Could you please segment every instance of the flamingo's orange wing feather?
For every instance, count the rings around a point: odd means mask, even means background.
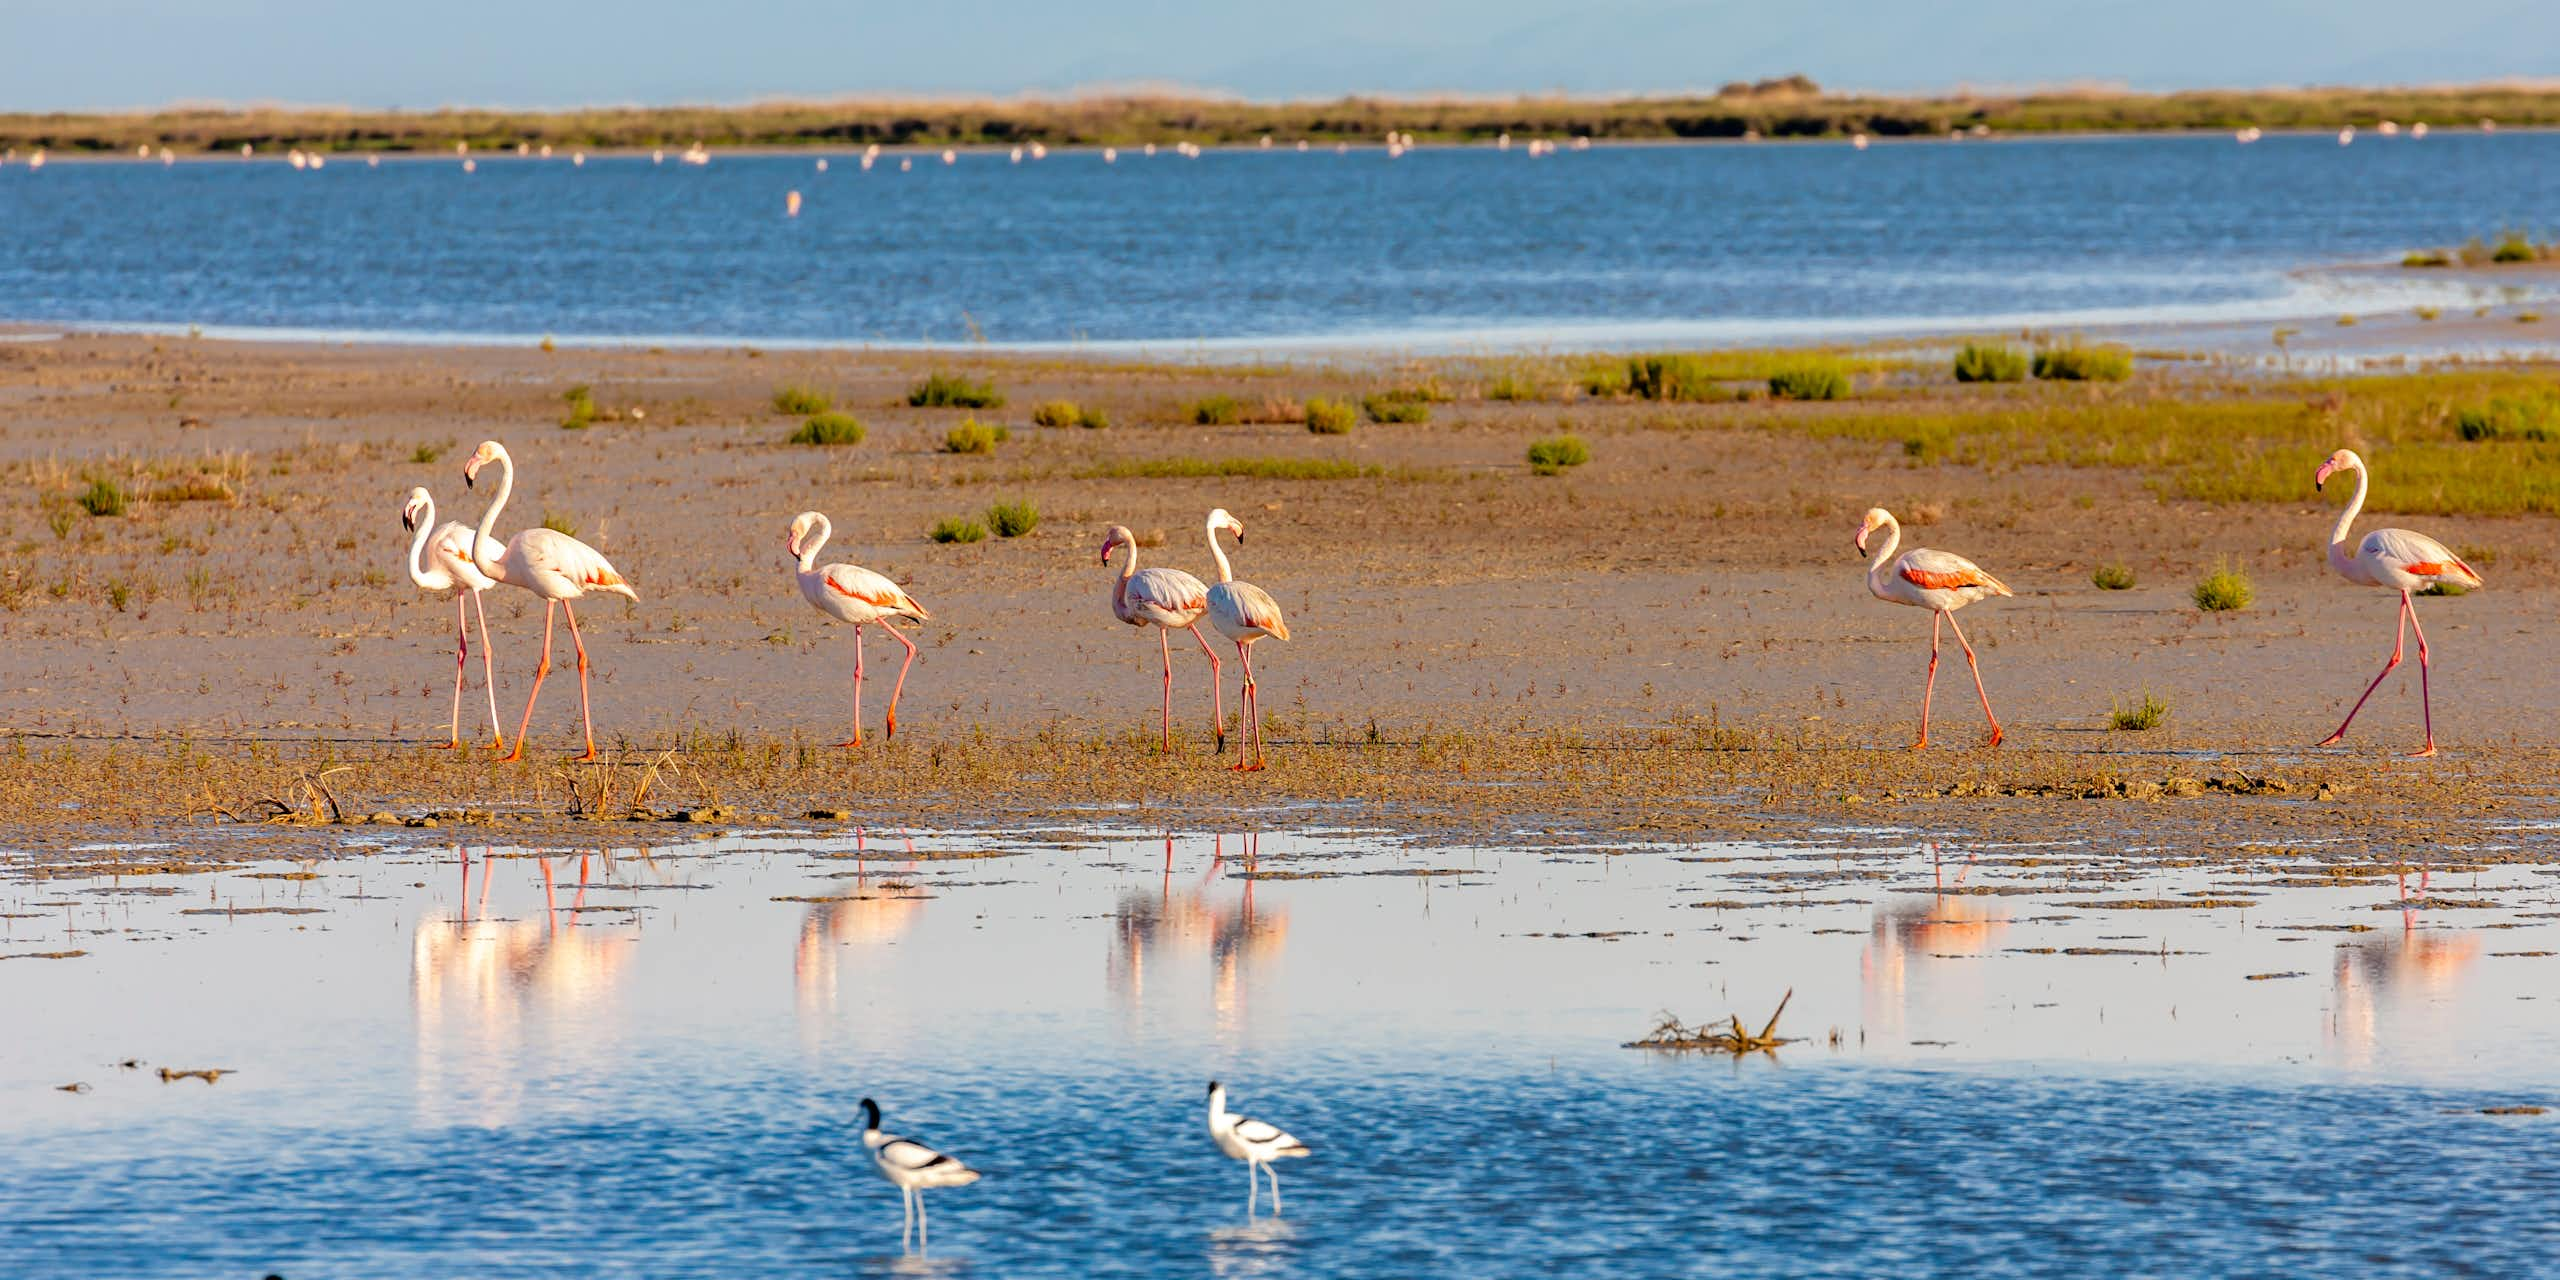
[[[1932,571],[1906,565],[1900,569],[1901,577],[1925,589],[1948,590],[1991,585],[1987,576],[1977,569],[1946,571]]]

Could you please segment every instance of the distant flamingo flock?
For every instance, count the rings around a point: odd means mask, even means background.
[[[516,482],[514,461],[501,443],[486,440],[463,467],[467,487],[492,465],[500,478],[477,527],[435,522],[436,506],[427,489],[412,489],[401,506],[402,525],[412,533],[403,565],[413,585],[430,593],[453,593],[456,606],[456,668],[445,749],[460,749],[459,715],[469,650],[469,615],[486,589],[500,585],[524,589],[545,602],[542,648],[512,749],[501,735],[485,612],[478,617],[494,749],[507,749],[507,761],[523,759],[532,712],[551,663],[555,614],[566,616],[579,673],[584,762],[596,759],[587,657],[574,604],[592,594],[618,594],[636,602],[639,593],[599,551],[546,526],[522,530],[501,543],[493,530]],[[1222,661],[1198,625],[1204,618],[1233,645],[1242,671],[1237,772],[1266,767],[1253,646],[1263,639],[1291,640],[1291,629],[1277,600],[1262,588],[1236,579],[1220,534],[1244,544],[1244,523],[1220,507],[1204,521],[1204,535],[1218,577],[1214,586],[1176,568],[1138,566],[1138,541],[1126,526],[1110,525],[1100,546],[1099,564],[1116,568],[1108,601],[1113,619],[1157,634],[1161,667],[1159,732],[1162,752],[1174,752],[1172,633],[1189,632],[1210,666],[1214,750],[1223,754],[1227,735]],[[2340,449],[2318,465],[2312,479],[2319,490],[2336,474],[2353,471],[2357,484],[2325,543],[2329,563],[2348,583],[2392,589],[2400,595],[2391,656],[2323,746],[2337,745],[2382,681],[2403,662],[2406,637],[2417,640],[2424,739],[2416,757],[2437,754],[2432,728],[2431,657],[2413,596],[2440,583],[2473,590],[2486,585],[2480,574],[2438,540],[2406,529],[2378,528],[2351,542],[2352,527],[2367,497],[2368,466],[2353,450]],[[1993,710],[1977,655],[1953,614],[1971,603],[2015,595],[2005,583],[1965,556],[1929,548],[1902,550],[1900,525],[1888,510],[1871,507],[1857,527],[1853,546],[1868,559],[1864,585],[1876,599],[1931,611],[1931,644],[1914,748],[1927,748],[1942,631],[1951,631],[1965,658],[1988,729],[1983,745],[1996,748],[2006,736]],[[834,530],[826,514],[807,510],[789,520],[784,544],[797,590],[814,610],[854,628],[852,735],[839,746],[861,748],[866,629],[876,624],[906,649],[884,715],[883,737],[895,735],[899,701],[919,648],[895,621],[924,624],[934,616],[899,583],[867,567],[816,562]]]

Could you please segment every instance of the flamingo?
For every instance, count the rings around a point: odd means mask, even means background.
[[[1274,1214],[1281,1212],[1280,1192],[1271,1162],[1279,1158],[1310,1156],[1311,1148],[1271,1124],[1227,1112],[1225,1086],[1213,1080],[1207,1088],[1207,1125],[1212,1139],[1222,1152],[1247,1164],[1249,1181],[1248,1216],[1254,1211],[1260,1183],[1254,1176],[1257,1170],[1269,1176],[1274,1193]]]
[[[2408,530],[2387,528],[2369,531],[2351,550],[2347,538],[2367,496],[2369,472],[2362,458],[2352,450],[2339,449],[2315,471],[2315,488],[2325,490],[2325,481],[2336,472],[2352,469],[2356,475],[2355,492],[2334,526],[2326,551],[2330,565],[2351,583],[2397,589],[2401,596],[2393,650],[2385,665],[2337,729],[2318,746],[2341,743],[2354,718],[2378,686],[2403,661],[2404,632],[2415,631],[2419,655],[2425,742],[2413,757],[2433,757],[2437,751],[2432,734],[2429,656],[2426,639],[2415,615],[2412,592],[2443,581],[2474,589],[2484,586],[2481,576],[2439,541]]]
[[[1895,557],[1901,533],[1895,518],[1881,507],[1867,510],[1856,538],[1856,548],[1864,554],[1869,536],[1879,529],[1887,531],[1867,570],[1868,589],[1880,600],[1932,609],[1932,646],[1923,701],[1920,734],[1914,750],[1928,746],[1928,721],[1939,654],[1939,621],[1953,628],[1967,659],[1991,733],[1986,746],[1998,746],[2004,735],[1988,703],[1974,652],[1953,616],[1953,611],[1982,598],[2013,596],[2013,591],[1963,556],[1921,547]]]
[[[785,547],[796,560],[796,578],[802,595],[819,612],[854,625],[857,651],[854,679],[854,736],[839,747],[861,746],[861,692],[864,676],[863,637],[865,625],[877,622],[908,650],[893,691],[884,736],[894,736],[897,705],[908,670],[916,656],[916,645],[889,621],[902,616],[921,623],[931,618],[925,609],[890,579],[868,569],[841,563],[818,568],[815,562],[820,549],[832,535],[831,521],[821,513],[809,510],[791,521]]]
[[[1207,589],[1196,577],[1181,571],[1163,568],[1138,569],[1135,538],[1126,527],[1111,526],[1101,550],[1100,563],[1109,565],[1115,552],[1125,547],[1129,554],[1113,587],[1112,608],[1119,621],[1138,627],[1154,626],[1160,629],[1160,650],[1163,656],[1163,750],[1171,753],[1170,716],[1172,683],[1168,632],[1187,628],[1195,637],[1211,664],[1214,712],[1213,727],[1219,751],[1223,749],[1224,723],[1220,661],[1198,630],[1196,622],[1208,608]]]
[[[1243,772],[1265,768],[1262,751],[1257,687],[1250,662],[1251,645],[1266,635],[1286,642],[1291,636],[1279,605],[1265,590],[1233,579],[1228,559],[1217,540],[1221,528],[1234,532],[1240,547],[1244,538],[1243,524],[1222,508],[1211,511],[1206,523],[1209,546],[1217,566],[1219,582],[1206,590],[1207,613],[1214,627],[1234,643],[1242,665],[1241,708],[1251,746],[1250,762],[1241,749],[1235,769]]]
[[[470,560],[471,529],[455,521],[435,526],[435,506],[429,491],[420,486],[411,490],[402,510],[403,525],[415,533],[404,563],[413,584],[431,593],[457,590],[457,665],[446,749],[459,749],[458,708],[466,671],[468,626],[464,611],[466,592],[470,608],[478,612],[483,643],[484,685],[488,694],[493,750],[505,748],[494,695],[493,667],[481,592],[496,581],[481,572]]]
[[[901,1189],[906,1212],[901,1244],[913,1234],[921,1248],[929,1244],[929,1230],[921,1194],[923,1189],[965,1186],[978,1181],[981,1175],[957,1159],[905,1138],[880,1131],[881,1110],[873,1099],[866,1097],[859,1104],[864,1114],[863,1140],[882,1176]]]
[[[463,468],[467,488],[482,468],[494,461],[500,468],[499,486],[477,527],[470,546],[470,558],[482,573],[498,582],[524,588],[545,601],[545,626],[541,656],[513,750],[505,760],[521,761],[533,707],[550,666],[555,605],[566,611],[577,659],[585,749],[578,761],[597,760],[593,737],[588,675],[590,666],[575,617],[573,602],[592,592],[619,594],[637,603],[639,595],[601,554],[573,537],[545,527],[527,528],[506,541],[501,552],[491,531],[512,490],[514,468],[510,454],[496,441],[483,441]]]

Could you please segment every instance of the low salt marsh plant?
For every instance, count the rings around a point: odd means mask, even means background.
[[[1358,417],[1357,410],[1349,403],[1336,400],[1310,399],[1304,406],[1304,419],[1307,430],[1314,434],[1333,435],[1349,434],[1354,428]]]
[[[815,388],[799,384],[786,384],[776,389],[771,397],[775,413],[794,416],[806,416],[824,413],[832,407],[832,397],[827,393]]]
[[[439,460],[449,448],[449,444],[420,444],[414,448],[410,456],[410,462],[419,465],[429,465]]]
[[[990,409],[1003,407],[1006,397],[989,382],[937,371],[909,391],[908,402],[912,407],[948,407],[972,409]]]
[[[2031,363],[2027,354],[2014,347],[2001,343],[1969,342],[1958,351],[1953,363],[1953,375],[1959,383],[1997,382],[2017,382],[2026,380]]]
[[[1032,420],[1037,426],[1057,428],[1078,427],[1089,429],[1101,429],[1108,426],[1108,418],[1101,410],[1082,406],[1075,402],[1066,400],[1052,400],[1042,404],[1033,411]]]
[[[1421,423],[1429,420],[1429,403],[1419,399],[1406,398],[1403,392],[1391,391],[1369,395],[1363,399],[1362,406],[1372,421],[1383,424],[1398,423]]]
[[[1566,469],[1589,463],[1591,456],[1587,443],[1576,434],[1566,433],[1533,441],[1527,448],[1527,460],[1534,474],[1548,476],[1560,474]]]
[[[2454,262],[2453,255],[2441,249],[2430,249],[2413,251],[2405,255],[2400,264],[2405,268],[2450,268]]]
[[[2121,562],[2111,562],[2097,566],[2092,575],[2092,584],[2100,590],[2116,591],[2132,589],[2136,584],[2136,573],[2130,566]]]
[[[1695,355],[1679,354],[1635,356],[1628,361],[1622,382],[1625,391],[1640,398],[1659,401],[1695,401],[1727,398],[1707,363]]]
[[[579,527],[574,518],[564,513],[554,512],[546,509],[540,527],[574,538],[578,536]]]
[[[2146,688],[2135,702],[2128,703],[2120,699],[2113,703],[2110,715],[2110,729],[2117,731],[2146,731],[2156,728],[2165,721],[2169,711],[2168,705]]]
[[[2205,612],[2226,612],[2246,609],[2254,601],[2254,587],[2244,571],[2226,561],[2219,561],[2212,572],[2199,581],[2193,589],[2192,598],[2197,608]]]
[[[2560,437],[2560,396],[2495,397],[2483,405],[2465,407],[2455,413],[2457,435],[2466,442],[2513,440],[2539,443]]]
[[[2044,347],[2037,351],[2032,361],[2032,372],[2037,379],[2077,381],[2123,381],[2131,375],[2131,358],[2129,352],[2119,347],[2089,346],[2074,343]]]
[[[948,517],[937,522],[930,531],[929,536],[935,543],[975,543],[985,540],[988,535],[985,527],[977,522],[959,517]]]
[[[818,446],[846,446],[860,444],[866,436],[865,426],[851,414],[830,411],[813,414],[788,439],[788,443]]]
[[[93,517],[118,517],[125,514],[129,503],[129,496],[122,486],[112,479],[105,477],[93,477],[86,488],[75,499],[79,507]]]
[[[991,505],[985,513],[987,525],[998,537],[1013,538],[1030,534],[1039,525],[1040,513],[1035,504],[1026,499],[1010,502],[1001,502]]]
[[[1770,394],[1775,398],[1808,401],[1846,399],[1851,393],[1851,380],[1846,366],[1831,357],[1810,356],[1800,358],[1771,372],[1767,381]]]
[[[586,384],[576,384],[563,393],[565,409],[559,425],[565,429],[578,430],[587,428],[598,416],[598,408],[593,398],[591,388]]]
[[[1540,401],[1546,398],[1545,389],[1533,378],[1514,373],[1506,373],[1496,377],[1487,386],[1485,393],[1487,400],[1514,402]]]
[[[969,455],[990,455],[995,452],[997,444],[1009,438],[1009,431],[1001,426],[989,426],[973,418],[965,420],[947,433],[942,449],[946,453]]]
[[[1235,397],[1218,393],[1195,401],[1187,409],[1189,421],[1197,425],[1221,426],[1239,424],[1243,419],[1243,406]]]

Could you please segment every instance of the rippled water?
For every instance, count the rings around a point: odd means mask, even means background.
[[[1262,836],[822,836],[781,832],[589,854],[396,845],[309,863],[247,860],[198,873],[5,881],[0,954],[87,953],[0,961],[0,1276],[800,1275],[940,1271],[993,1275],[2534,1274],[2560,1249],[2560,1154],[2553,1116],[2484,1116],[2483,1107],[2560,1102],[2560,875],[2526,865],[2337,879],[2300,855],[2229,871],[2073,845],[1929,851],[1888,833],[1833,833],[1810,845],[1483,850],[1338,830]],[[890,1123],[987,1171],[978,1186],[934,1193],[931,1254],[901,1252],[897,1194],[868,1167],[854,1103],[879,1097]],[[1286,1214],[1247,1221],[1240,1169],[1209,1144],[1199,1095],[1212,1075],[1229,1081],[1238,1111],[1284,1124],[1316,1150],[1281,1171]],[[1662,1011],[1760,1021],[1789,989],[1783,1048],[1740,1058],[1622,1049]],[[232,1068],[217,1084],[159,1080],[157,1068]]]
[[[1608,147],[1532,160],[1520,149],[1210,152],[1197,159],[1064,152],[1016,166],[997,153],[862,171],[848,156],[721,156],[702,168],[638,157],[482,158],[467,176],[451,156],[294,171],[278,160],[0,167],[0,319],[334,335],[800,343],[1233,344],[1386,342],[1419,348],[1774,341],[1985,325],[2239,321],[2495,299],[2433,273],[2330,276],[2299,271],[2534,225],[2560,200],[2560,134],[2509,131],[2414,139],[2277,137],[2243,148],[2220,136],[1904,144]],[[790,190],[807,197],[800,217],[782,216]]]

